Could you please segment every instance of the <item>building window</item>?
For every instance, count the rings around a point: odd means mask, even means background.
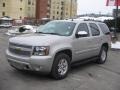
[[[53,16],[53,19],[55,19],[55,16]]]
[[[28,1],[28,5],[31,5],[31,1],[29,0]]]
[[[21,19],[22,19],[22,16],[18,17]]]
[[[34,5],[34,2],[32,2],[32,5]]]
[[[22,11],[22,8],[20,8],[20,11]]]
[[[50,7],[50,4],[47,4],[48,7]]]
[[[61,5],[64,5],[64,2],[62,0]]]
[[[62,8],[61,6],[61,10],[64,10],[63,6]]]
[[[47,18],[50,18],[49,14],[48,16],[47,14]]]
[[[58,14],[59,14],[58,10],[57,13]]]
[[[47,10],[47,13],[51,12],[49,11],[51,10]]]
[[[63,12],[61,12],[61,15],[63,15]]]
[[[59,9],[59,6],[56,8]]]
[[[20,0],[21,3],[23,0]]]
[[[5,12],[2,12],[2,16],[5,16]]]
[[[3,7],[5,7],[5,3],[3,3]]]

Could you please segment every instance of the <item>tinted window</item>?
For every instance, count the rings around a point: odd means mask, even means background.
[[[86,31],[88,34],[89,37],[89,30],[87,24],[83,23],[81,23],[78,27],[77,32],[82,31]]]
[[[99,24],[99,25],[101,29],[104,34],[109,34],[110,32],[106,24]]]
[[[92,34],[92,36],[96,36],[101,34],[100,33],[99,29],[96,24],[92,23],[90,23],[90,27]]]

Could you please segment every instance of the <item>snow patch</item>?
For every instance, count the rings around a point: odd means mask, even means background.
[[[114,49],[120,49],[120,42],[114,42],[116,43],[111,43],[111,48]]]

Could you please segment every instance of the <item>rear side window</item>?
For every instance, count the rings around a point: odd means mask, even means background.
[[[96,36],[100,35],[100,33],[99,29],[97,25],[93,23],[88,24],[90,25],[90,29],[91,29],[92,36]]]
[[[106,24],[99,24],[100,27],[103,33],[107,35],[108,34],[110,34],[110,32]]]

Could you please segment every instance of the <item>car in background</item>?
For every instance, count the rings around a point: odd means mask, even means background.
[[[0,18],[0,28],[7,28],[12,27],[12,23],[13,19],[7,16],[3,16],[5,17]]]
[[[23,25],[19,27],[11,30],[7,30],[9,31],[5,33],[6,35],[13,36],[25,34],[35,33],[37,28],[37,27],[29,25]]]
[[[0,23],[0,28],[8,28],[12,27],[12,24],[10,23],[2,23],[1,25]]]

